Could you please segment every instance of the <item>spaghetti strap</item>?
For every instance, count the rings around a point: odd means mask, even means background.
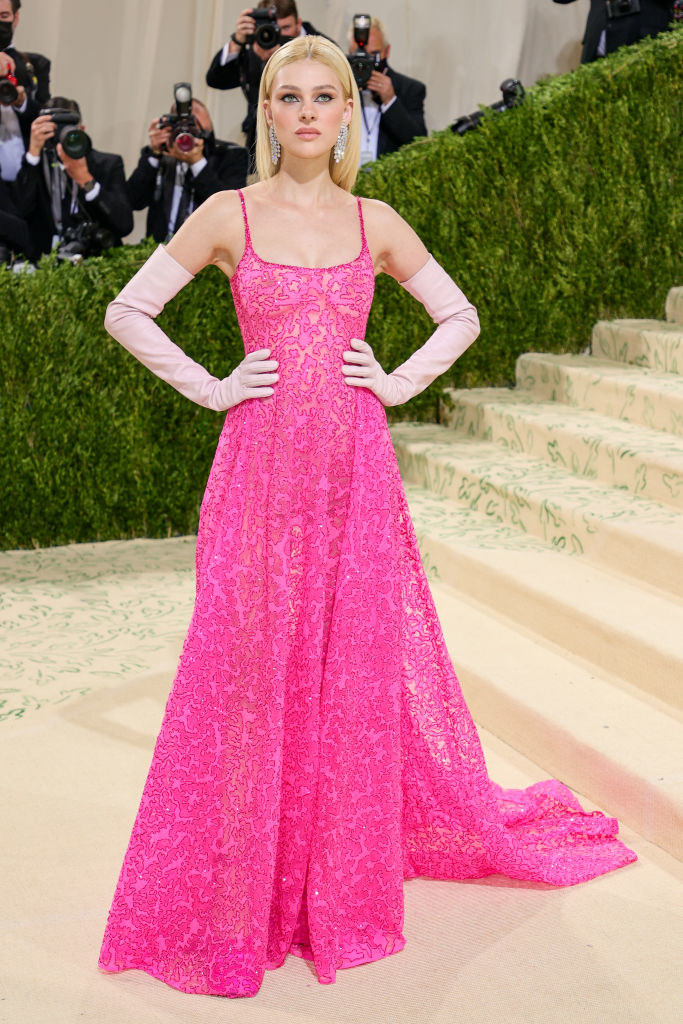
[[[361,253],[367,249],[367,243],[364,226],[364,221],[363,217],[361,201],[361,197],[357,197],[358,210],[359,216],[360,227],[361,237]]]
[[[242,208],[245,234],[245,247],[252,249],[250,233],[248,222],[244,197],[241,189],[236,189],[240,198]]]

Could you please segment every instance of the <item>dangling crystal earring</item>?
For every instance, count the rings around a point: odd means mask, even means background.
[[[271,152],[271,159],[273,164],[277,164],[280,158],[281,150],[280,144],[276,136],[274,127],[271,123],[269,131],[269,135]]]
[[[342,122],[340,128],[339,135],[334,147],[334,159],[336,163],[339,163],[342,159],[344,155],[348,136],[348,126],[346,122]]]

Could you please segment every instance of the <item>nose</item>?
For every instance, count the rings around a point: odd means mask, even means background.
[[[300,118],[302,121],[309,122],[315,118],[316,114],[315,107],[311,100],[303,100],[300,109]]]

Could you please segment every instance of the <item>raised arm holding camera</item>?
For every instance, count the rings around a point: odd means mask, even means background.
[[[206,76],[206,82],[210,87],[225,90],[241,87],[247,101],[247,113],[241,126],[246,138],[246,145],[250,155],[250,169],[254,168],[253,159],[256,131],[256,115],[259,86],[265,64],[272,53],[280,46],[294,38],[306,35],[321,35],[310,22],[304,21],[300,18],[295,0],[259,0],[258,5],[241,10],[230,39],[215,56]]]
[[[56,96],[32,123],[29,147],[14,185],[14,196],[17,207],[28,223],[37,252],[47,253],[57,246],[60,258],[75,259],[98,254],[104,249],[121,244],[121,239],[133,229],[133,212],[126,192],[123,159],[118,155],[100,152],[94,149],[81,121],[80,109],[76,101]]]
[[[248,158],[246,149],[234,143],[216,140],[210,115],[203,103],[193,98],[190,83],[177,83],[174,89],[175,101],[170,114],[154,120],[149,127],[149,144],[142,149],[138,165],[126,184],[129,198],[134,209],[148,208],[146,234],[159,242],[167,241],[194,210],[211,195],[222,190],[238,188],[246,184]]]
[[[383,154],[395,151],[416,137],[427,135],[424,113],[426,87],[422,82],[398,73],[387,64],[390,48],[385,27],[379,19],[365,13],[354,16],[349,35],[350,52],[349,59],[362,101],[362,138],[360,160],[361,165],[374,161]]]

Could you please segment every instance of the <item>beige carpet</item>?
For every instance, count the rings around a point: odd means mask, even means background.
[[[468,1022],[672,1024],[683,1017],[683,999],[675,953],[683,937],[681,897],[683,865],[624,827],[620,835],[639,855],[639,862],[581,885],[562,889],[516,882],[497,876],[467,883],[414,879],[406,883],[405,950],[381,961],[341,971],[335,985],[320,986],[309,963],[290,956],[279,970],[267,973],[257,997],[237,1000],[184,994],[136,970],[110,976],[98,970],[97,959],[108,909],[138,805],[192,603],[192,538],[159,542],[139,541],[0,554],[0,673],[0,775],[3,787],[2,898],[0,1020],[6,1024],[200,1022],[237,1021],[381,1024]],[[504,785],[522,787],[548,774],[482,729],[490,775]]]

